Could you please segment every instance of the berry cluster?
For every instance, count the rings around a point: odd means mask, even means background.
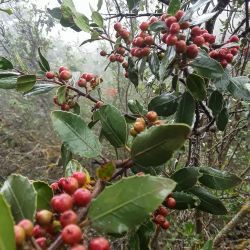
[[[103,82],[103,79],[100,77],[99,77],[92,73],[83,73],[80,77],[77,83],[79,87],[81,87],[87,89],[89,91],[96,88],[99,84]]]
[[[128,45],[130,42],[130,33],[126,28],[122,27],[121,23],[118,22],[114,24],[114,28],[116,32],[117,31],[116,37],[119,38],[117,37],[121,37]]]
[[[51,71],[47,72],[46,71],[46,76],[48,79],[52,79],[56,78],[61,81],[67,81],[72,78],[72,74],[70,70],[66,67],[65,66],[61,66],[60,68],[59,66],[59,70],[58,73],[55,73]]]
[[[235,47],[227,48],[222,48],[214,50],[211,50],[211,52],[209,54],[210,57],[218,61],[219,61],[223,68],[226,68],[228,64],[232,63],[234,56],[237,55],[239,48],[239,46],[233,46]],[[239,42],[239,40],[238,36],[234,35],[226,42],[229,43],[235,43]]]
[[[14,227],[16,242],[17,246],[22,246],[29,237],[34,237],[37,245],[42,249],[46,249],[53,240],[60,234],[64,244],[70,247],[70,250],[86,250],[86,247],[82,243],[84,236],[81,228],[77,224],[79,220],[77,212],[80,207],[87,207],[90,203],[92,199],[90,181],[87,175],[82,172],[74,172],[72,176],[66,178],[62,178],[57,182],[52,183],[51,187],[54,193],[55,194],[51,200],[51,211],[47,210],[41,210],[36,213],[35,227],[32,222],[26,219],[22,220],[16,225]],[[90,250],[108,250],[111,248],[108,240],[102,237],[98,237],[90,240],[88,248]]]
[[[159,120],[158,117],[157,113],[153,111],[149,111],[144,117],[137,118],[133,126],[130,130],[130,134],[134,137],[138,134],[145,130],[146,128],[154,125],[161,125],[162,123],[163,122]]]

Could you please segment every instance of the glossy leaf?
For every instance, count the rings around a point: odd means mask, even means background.
[[[168,14],[173,15],[179,10],[180,10],[181,5],[181,1],[179,0],[171,0],[169,4],[167,12]]]
[[[146,175],[144,176],[134,176],[123,179],[108,187],[91,203],[89,211],[89,217],[92,223],[93,227],[105,233],[121,234],[131,229],[133,229],[144,221],[149,215],[152,212],[160,205],[165,198],[175,187],[175,182],[170,179]]]
[[[32,184],[28,179],[28,178],[20,175],[12,174],[7,179],[4,183],[1,189],[1,192],[10,206],[12,211],[12,214],[17,224],[20,220],[21,220],[25,218],[30,220],[33,221],[36,209],[37,199],[37,195],[35,190]],[[27,194],[29,195],[24,195]]]
[[[7,59],[1,56],[0,57],[0,69],[3,70],[10,70],[14,68],[11,62]]]
[[[128,66],[128,76],[129,80],[133,83],[135,87],[137,87],[139,83],[139,78],[138,69],[137,69],[133,60],[130,56],[128,59],[129,68]]]
[[[17,84],[17,76],[13,76],[9,75],[10,76],[5,76],[5,77],[0,75],[0,89],[12,89],[16,88]]]
[[[128,107],[130,111],[134,114],[136,114],[145,115],[147,112],[144,108],[141,103],[136,100],[129,100],[128,103]]]
[[[197,17],[192,18],[191,22],[191,26],[197,25],[203,23],[204,23],[208,21],[215,16],[218,12],[219,11],[214,11],[216,12],[207,13],[200,16],[195,16]]]
[[[204,167],[199,169],[200,173],[202,173],[202,175],[199,179],[199,182],[203,184],[203,185],[213,189],[219,190],[223,190],[231,188],[236,186],[240,184],[242,180],[237,176],[236,175],[225,171],[221,171],[216,169],[207,167]]]
[[[93,133],[88,127],[86,123],[82,120],[80,116],[74,114],[69,112],[57,111],[52,111],[51,117],[54,128],[59,135],[61,139],[69,149],[72,153],[80,155],[80,156],[89,158],[98,156],[101,152],[101,146],[97,136],[93,134]]]
[[[159,72],[160,62],[158,56],[155,52],[154,52],[150,54],[148,61],[149,67],[151,71],[156,77],[157,79],[159,76]]]
[[[214,91],[214,93],[213,91],[210,97],[209,96],[208,106],[212,111],[213,115],[218,115],[221,110],[222,110],[223,104],[223,98],[222,94],[218,91]]]
[[[158,32],[164,30],[168,29],[167,28],[166,24],[164,24],[166,23],[162,21],[158,21],[153,23],[149,26],[149,30],[151,31]]]
[[[96,172],[96,176],[100,179],[104,181],[106,181],[110,180],[113,174],[114,174],[115,168],[115,164],[113,162],[109,162],[97,168]]]
[[[103,0],[98,0],[97,6],[97,10],[98,12],[101,8],[103,4]]]
[[[111,105],[104,105],[97,111],[96,112],[98,117],[101,122],[102,126],[102,130],[104,134],[104,135],[111,144],[115,147],[122,147],[126,145],[127,139],[127,125],[124,117],[119,110],[115,107]]]
[[[196,74],[189,74],[187,78],[186,83],[187,88],[195,100],[201,101],[205,99],[206,97],[206,88],[205,83],[203,78]]]
[[[200,51],[197,57],[192,61],[190,65],[195,68],[196,71],[197,69],[198,74],[204,77],[216,79],[217,78],[221,78],[224,73],[224,71],[220,63],[213,59],[208,56],[206,52],[202,51]]]
[[[95,11],[93,13],[92,11],[92,16],[91,16],[93,21],[99,26],[97,27],[101,27],[102,29],[103,25],[103,19],[99,12]]]
[[[53,84],[47,84],[43,83],[45,84],[36,84],[28,91],[24,93],[24,96],[27,97],[36,95],[45,94],[49,92],[55,88],[57,88],[57,85]]]
[[[140,1],[141,0],[126,0],[127,2],[128,7],[129,11],[130,11],[136,8]]]
[[[22,92],[23,92],[23,93],[28,91],[32,89],[36,82],[36,76],[34,75],[24,75],[17,78],[17,85],[16,87],[17,91]]]
[[[46,70],[46,71],[50,71],[50,66],[48,62],[44,56],[43,56],[41,52],[41,48],[38,48],[38,52],[40,60],[40,62]]]
[[[214,84],[217,90],[222,91],[228,90],[227,89],[228,84],[229,86],[230,78],[227,72],[226,72],[221,76],[223,77],[217,78],[214,80]]]
[[[213,214],[219,215],[223,215],[227,213],[227,211],[224,205],[223,204],[217,197],[210,193],[204,188],[199,186],[195,186],[190,190],[188,191],[193,194],[199,198],[201,202],[199,206],[197,208],[200,210]]]
[[[49,185],[47,183],[40,181],[35,181],[34,183],[33,181],[33,185],[37,194],[37,210],[48,209],[48,210],[51,209],[50,204],[51,200],[53,196],[53,192]]]
[[[171,177],[176,183],[177,181],[176,191],[180,191],[188,189],[192,187],[197,183],[198,179],[201,175],[199,172],[198,168],[194,167],[190,167],[186,168],[183,168],[175,172]]]
[[[189,125],[192,125],[194,117],[195,107],[195,102],[192,96],[187,92],[185,92],[182,96],[177,108],[177,114],[176,112],[175,122],[181,123],[185,123]]]
[[[78,28],[80,28],[82,31],[89,32],[90,30],[89,22],[88,18],[84,15],[80,13],[74,13],[74,18],[73,16],[74,21]]]
[[[67,88],[64,84],[64,86],[60,86],[57,90],[56,96],[57,96],[58,103],[61,104],[65,103],[66,99],[66,94]]]
[[[176,204],[175,209],[180,210],[190,209],[193,208],[197,207],[200,203],[200,199],[195,196],[187,193],[181,192],[173,192],[172,197],[176,200]]]
[[[250,81],[248,77],[242,76],[238,76],[240,77],[233,77],[231,78],[228,86],[227,87],[228,90],[232,95],[234,97],[237,99],[242,99],[245,101],[250,101]]]
[[[52,8],[54,9],[47,8],[48,13],[54,18],[60,20],[62,16],[62,13],[61,8],[57,7],[56,8]]]
[[[172,157],[173,152],[181,147],[185,142],[190,132],[190,127],[184,124],[173,124],[171,125],[163,125],[152,127],[141,133],[134,139],[131,149],[131,156],[135,164],[143,166],[156,166],[160,165],[164,163]]]
[[[1,210],[0,217],[0,249],[3,250],[16,250],[15,240],[14,227],[14,223],[9,204],[7,203],[2,194],[0,194],[0,212]]]
[[[72,159],[68,162],[68,163],[65,169],[65,175],[66,177],[70,176],[75,172],[83,172],[84,168],[82,167],[81,163],[76,160]]]
[[[221,131],[224,131],[229,120],[229,116],[227,108],[223,108],[219,114],[216,118],[216,124],[217,128]]]
[[[164,94],[157,96],[151,100],[148,106],[148,110],[152,110],[156,112],[159,116],[169,116],[175,113],[177,109],[178,103],[178,98],[175,94],[171,93],[168,93]]]

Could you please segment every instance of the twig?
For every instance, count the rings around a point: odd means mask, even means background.
[[[229,223],[224,226],[224,227],[217,235],[214,239],[213,244],[214,247],[218,246],[221,241],[222,241],[224,236],[236,226],[242,219],[243,218],[249,213],[250,213],[250,204],[249,202],[242,206],[242,207],[238,213],[233,217]]]

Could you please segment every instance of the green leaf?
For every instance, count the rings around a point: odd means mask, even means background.
[[[227,211],[225,207],[221,201],[216,197],[212,194],[208,192],[205,188],[199,186],[195,186],[190,190],[188,191],[190,192],[199,198],[201,202],[199,206],[197,208],[200,210],[213,214],[219,215],[223,215],[227,213]]]
[[[48,62],[44,56],[43,56],[41,52],[41,48],[38,48],[38,52],[40,60],[40,62],[46,70],[46,71],[50,71],[50,66]]]
[[[175,209],[180,210],[190,209],[193,208],[197,207],[200,203],[200,202],[199,198],[198,198],[193,195],[187,193],[181,192],[173,192],[172,197],[176,200],[176,204]]]
[[[17,76],[8,76],[6,75],[5,77],[0,75],[0,89],[12,89],[16,88],[17,84]]]
[[[204,77],[218,79],[216,78],[221,78],[224,73],[224,70],[220,64],[220,63],[213,59],[208,56],[207,53],[201,50],[196,58],[192,61],[190,65],[195,68],[196,71],[197,69],[198,74]]]
[[[113,162],[109,162],[101,166],[96,169],[96,176],[103,181],[109,181],[113,175],[115,171],[116,168],[114,163]]]
[[[8,8],[9,9],[4,9],[0,8],[0,11],[7,13],[9,15],[13,14],[13,13],[12,9]]]
[[[158,80],[159,76],[159,72],[160,62],[158,56],[155,52],[154,52],[150,54],[149,57],[148,63],[151,71],[157,78]]]
[[[195,100],[201,101],[205,99],[206,97],[206,88],[205,83],[203,78],[196,74],[191,74],[189,75],[188,75],[186,83],[187,84],[187,88]]]
[[[181,1],[179,0],[171,0],[169,5],[168,8],[167,13],[171,15],[173,15],[179,10],[180,10],[181,5]]]
[[[72,158],[72,154],[71,152],[64,143],[63,143],[61,147],[61,163],[64,169],[65,169],[68,163]]]
[[[199,172],[199,169],[195,167],[190,167],[186,168],[183,168],[175,172],[171,177],[176,183],[177,181],[176,191],[180,191],[188,189],[192,187],[197,183],[198,179],[201,175]]]
[[[33,181],[33,185],[37,194],[37,210],[48,209],[48,210],[51,209],[50,204],[51,200],[53,196],[53,192],[49,185],[47,183],[40,181],[35,181],[34,183]]]
[[[56,97],[57,95],[58,103],[61,104],[65,103],[66,99],[66,94],[67,88],[65,84],[64,86],[60,86],[57,90]]]
[[[222,110],[223,104],[223,98],[222,94],[218,91],[213,91],[210,97],[209,96],[208,106],[212,111],[213,115],[218,115],[221,110]]]
[[[62,13],[61,8],[57,7],[52,9],[48,8],[47,9],[48,13],[53,17],[56,19],[60,20],[62,16]]]
[[[171,93],[167,93],[165,94],[164,94],[157,96],[151,100],[148,106],[148,110],[152,110],[156,112],[159,116],[167,116],[165,117],[172,115],[176,112],[178,104],[178,98],[175,94]]]
[[[10,206],[12,211],[12,214],[17,224],[20,220],[21,220],[25,218],[30,220],[33,221],[36,209],[37,199],[37,195],[35,190],[32,184],[28,179],[28,178],[20,175],[12,174],[7,179],[4,183],[1,189],[1,192]]]
[[[37,95],[44,94],[49,92],[58,86],[54,84],[47,84],[43,83],[45,84],[35,84],[32,89],[24,93],[24,96],[27,97]]]
[[[138,69],[137,69],[133,60],[131,57],[128,57],[128,65],[129,63],[128,72],[128,76],[129,80],[133,83],[135,87],[137,87],[139,83],[139,76]]]
[[[14,223],[9,204],[7,203],[2,194],[0,194],[0,212],[1,210],[0,217],[0,249],[3,250],[16,250],[15,240],[14,227]]]
[[[216,118],[216,124],[217,128],[221,131],[224,131],[229,120],[229,116],[227,108],[223,108],[219,114]]]
[[[200,173],[202,173],[202,175],[199,179],[199,182],[203,184],[203,185],[213,189],[219,190],[223,190],[231,188],[236,186],[240,184],[242,180],[237,176],[234,174],[229,173],[229,172],[217,170],[217,169],[206,167],[202,167],[204,168],[199,168]]]
[[[77,26],[78,27],[83,31],[88,32],[90,31],[89,20],[85,15],[79,13],[75,13],[74,18],[73,16],[74,21]]]
[[[14,68],[11,62],[5,58],[0,56],[0,69],[3,70],[9,70]]]
[[[97,6],[97,10],[98,12],[101,8],[103,4],[103,0],[98,0]]]
[[[81,163],[76,160],[73,159],[69,161],[65,169],[65,175],[66,177],[70,176],[75,172],[83,172],[84,168],[82,167]]]
[[[219,11],[214,11],[216,12],[207,13],[197,17],[197,16],[193,18],[190,24],[192,26],[207,22],[209,20],[215,16],[218,12]]]
[[[133,229],[144,221],[149,215],[152,212],[159,206],[166,197],[175,188],[175,182],[170,179],[160,177],[156,177],[148,175],[142,176],[134,176],[123,179],[108,187],[91,203],[89,211],[89,217],[92,223],[93,227],[105,233],[121,234],[131,229]]]
[[[97,111],[96,112],[98,117],[101,122],[102,126],[102,131],[104,135],[111,144],[112,145],[117,148],[125,146],[127,141],[127,126],[125,118],[117,108],[111,105],[104,105]]]
[[[95,11],[93,11],[92,14],[91,19],[92,17],[92,20],[99,26],[97,27],[101,27],[102,29],[103,25],[103,19],[99,12]]]
[[[101,152],[101,146],[97,136],[93,134],[93,133],[88,127],[86,123],[82,120],[80,116],[74,114],[69,112],[55,111],[51,113],[51,117],[54,128],[59,135],[61,139],[69,149],[72,153],[80,155],[80,156],[89,158],[98,156]]]
[[[213,245],[213,241],[212,240],[208,240],[204,245],[201,250],[212,250],[213,248],[212,249]]]
[[[127,3],[129,10],[130,11],[137,7],[140,1],[141,0],[126,0],[127,2]]]
[[[136,100],[129,100],[128,103],[128,107],[130,111],[134,114],[136,114],[145,115],[147,112],[142,105],[143,104],[141,104]]]
[[[215,79],[214,84],[217,90],[222,91],[228,90],[227,89],[228,84],[229,86],[230,78],[227,72],[226,72],[221,76],[223,77]]]
[[[184,123],[189,124],[187,125],[192,125],[194,116],[195,108],[195,102],[192,96],[187,92],[185,92],[181,97],[180,103],[178,104],[177,111],[175,119],[175,122]]]
[[[250,101],[250,81],[248,77],[242,76],[238,76],[240,77],[233,77],[231,78],[228,86],[227,87],[228,90],[232,95],[234,97],[237,99],[242,99],[245,101]]]
[[[162,21],[158,21],[153,23],[149,26],[149,30],[155,32],[159,32],[163,30],[166,30],[167,28],[166,23]]]
[[[131,156],[135,164],[138,164],[142,166],[156,166],[160,165],[164,163],[172,157],[173,152],[181,147],[184,143],[190,133],[190,127],[184,124],[174,124],[170,125],[164,125],[156,126],[152,127],[145,131],[139,134],[134,140],[131,149]]]
[[[23,93],[28,91],[32,89],[36,82],[36,76],[34,75],[24,75],[17,78],[17,85],[16,87],[17,91],[22,92],[23,92]]]

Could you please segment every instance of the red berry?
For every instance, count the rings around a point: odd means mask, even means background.
[[[121,55],[117,55],[116,57],[116,61],[122,63],[124,61],[124,57]]]
[[[227,48],[222,48],[219,50],[219,54],[218,58],[220,59],[224,59],[228,52]]]
[[[177,41],[175,45],[176,51],[178,53],[185,53],[187,49],[186,42],[184,40],[180,40],[178,41]]]
[[[163,222],[164,224],[165,218],[163,215],[159,214],[155,216],[157,217],[154,218],[155,223],[161,225]]]
[[[141,56],[144,57],[148,56],[150,53],[150,48],[148,47],[144,47],[146,48],[141,49]]]
[[[78,86],[81,87],[86,87],[87,86],[87,82],[86,79],[82,78],[80,78],[77,83],[78,83]]]
[[[198,54],[199,52],[197,45],[193,44],[192,44],[188,46],[187,47],[187,52],[186,50],[187,57],[189,57],[191,59],[195,58]]]
[[[60,66],[59,69],[59,73],[60,73],[65,70],[68,70],[68,68],[64,66]]]
[[[105,104],[101,101],[97,101],[96,105],[95,103],[95,108],[98,109],[104,105]]]
[[[187,21],[186,21],[182,23],[180,23],[180,28],[183,30],[188,29],[190,25],[191,24]]]
[[[61,105],[61,110],[65,111],[69,111],[70,109],[70,108],[69,104],[65,103]]]
[[[127,67],[128,69],[128,65],[129,66],[127,61],[126,61],[122,63],[122,67],[126,69]]]
[[[141,31],[138,36],[139,37],[140,37],[144,38],[148,36],[148,33],[147,33],[143,31]]]
[[[42,210],[36,213],[36,221],[39,225],[43,226],[48,225],[52,222],[53,218],[53,216],[52,212],[51,212],[47,210]]]
[[[220,63],[224,69],[225,68],[226,68],[228,64],[228,63],[226,59],[222,59],[220,62]]]
[[[231,48],[230,50],[231,54],[235,56],[236,54],[237,56],[238,50],[237,48],[236,48]]]
[[[146,31],[148,29],[149,25],[149,23],[147,22],[142,22],[139,26],[139,27],[142,31]]]
[[[172,23],[170,27],[169,33],[170,32],[172,34],[174,34],[179,33],[180,29],[180,27],[179,23]]]
[[[176,17],[172,16],[168,17],[165,21],[165,22],[168,28],[170,28],[170,27],[172,24],[177,22],[177,21]]]
[[[121,47],[118,47],[116,51],[116,53],[121,54],[119,55],[124,55],[125,53],[125,48]]]
[[[144,38],[140,37],[137,37],[134,41],[134,46],[141,47],[143,47],[144,43]]]
[[[61,235],[64,243],[70,245],[74,245],[80,242],[82,238],[82,232],[78,225],[71,224],[69,225],[68,225],[62,230]]]
[[[101,52],[100,50],[100,55],[104,57],[105,56],[107,55],[106,51],[102,50]]]
[[[65,193],[62,194],[58,195],[57,195],[53,197],[51,201],[51,205],[54,211],[61,213],[63,212],[71,209],[73,205],[73,200],[71,196]]]
[[[165,220],[161,225],[161,227],[165,230],[167,230],[168,229],[170,225],[169,221]]]
[[[53,79],[55,76],[54,72],[46,72],[46,77],[49,79]]]
[[[41,237],[39,238],[38,238],[35,240],[38,246],[42,249],[46,249],[47,247],[47,241],[45,237]]]
[[[60,72],[59,77],[61,80],[65,80],[65,81],[69,80],[72,76],[72,73],[71,72],[67,70],[64,70]]]
[[[239,37],[235,35],[234,35],[230,37],[229,42],[239,42]]]
[[[202,34],[202,35],[206,42],[209,42],[210,38],[211,35],[209,33],[206,33]]]
[[[138,48],[137,48],[134,53],[136,57],[140,57],[138,58],[142,57],[142,49]]]
[[[77,189],[73,195],[74,203],[76,205],[82,207],[88,205],[92,198],[91,193],[88,189],[84,189],[80,188],[78,189]]]
[[[122,26],[120,22],[118,22],[114,24],[114,28],[116,31],[120,31],[122,28]]]
[[[146,115],[146,119],[147,118],[149,122],[155,122],[158,118],[158,117],[157,113],[153,111],[149,111]]]
[[[65,192],[69,194],[73,194],[78,188],[79,187],[77,179],[76,179],[73,177],[69,177],[67,178],[66,178],[63,184],[63,187],[62,187]]]
[[[79,186],[83,186],[86,182],[87,178],[85,173],[81,172],[75,172],[72,174],[72,178],[73,176],[78,182]]]
[[[116,56],[113,54],[112,53],[109,57],[109,61],[111,62],[115,62],[116,60]]]
[[[25,230],[23,229],[24,228],[18,225],[16,225],[14,226],[15,240],[17,245],[22,245],[24,243],[26,235],[25,234]]]
[[[166,203],[167,207],[171,208],[175,208],[176,204],[176,200],[172,197],[170,197],[166,199]]]
[[[178,10],[175,15],[175,17],[177,20],[178,21],[184,16],[185,12],[181,10]]]
[[[165,217],[169,214],[169,212],[167,208],[163,206],[160,206],[157,211],[157,213]]]
[[[94,78],[95,78],[95,75],[92,73],[87,73],[85,77],[86,81],[89,82]]]
[[[210,37],[208,41],[211,45],[212,44],[215,43],[216,39],[216,36],[215,36],[211,34],[210,33]]]
[[[129,77],[129,74],[127,70],[124,74],[124,77],[127,78]]]
[[[202,32],[199,26],[196,26],[191,29],[191,34],[195,36],[199,36],[203,33]]]
[[[171,46],[175,45],[178,40],[177,36],[175,35],[170,34],[170,35],[167,36],[165,42],[167,45]]]
[[[55,182],[51,184],[50,187],[53,191],[54,192],[58,190],[59,188],[59,186],[57,182]]]
[[[156,17],[151,17],[149,21],[149,25],[150,24],[154,23],[158,21],[158,18]]]
[[[32,231],[32,234],[34,238],[37,238],[45,236],[46,232],[40,225],[35,225]]]
[[[64,227],[70,224],[76,224],[77,222],[77,216],[75,212],[71,210],[70,210],[63,212],[60,216],[60,220],[62,227]]]
[[[58,184],[59,188],[62,189],[64,181],[65,181],[65,178],[63,177],[59,179]]]
[[[138,133],[139,133],[145,130],[145,123],[141,122],[135,122],[133,126],[134,130]]]
[[[199,47],[201,47],[205,42],[205,40],[203,36],[196,36],[193,40],[194,43]]]
[[[125,39],[125,40],[129,38],[130,34],[130,32],[125,29],[123,29],[119,31],[119,35],[124,39]]]
[[[144,42],[146,45],[150,45],[149,46],[154,44],[154,40],[152,36],[148,36],[144,38]]]
[[[18,224],[18,226],[20,226],[24,229],[26,236],[32,236],[33,227],[33,223],[29,220],[28,219],[25,219],[21,220]]]
[[[225,60],[226,59],[228,63],[231,63],[233,59],[234,55],[233,57],[233,54],[229,53],[225,56]]]
[[[82,245],[78,245],[74,246],[71,248],[69,249],[72,250],[86,250],[86,248]]]
[[[209,54],[210,57],[214,59],[217,59],[219,55],[219,54],[216,50],[212,50]]]
[[[110,244],[108,240],[103,237],[98,237],[93,239],[92,239],[89,244],[89,250],[109,250],[110,248]]]

